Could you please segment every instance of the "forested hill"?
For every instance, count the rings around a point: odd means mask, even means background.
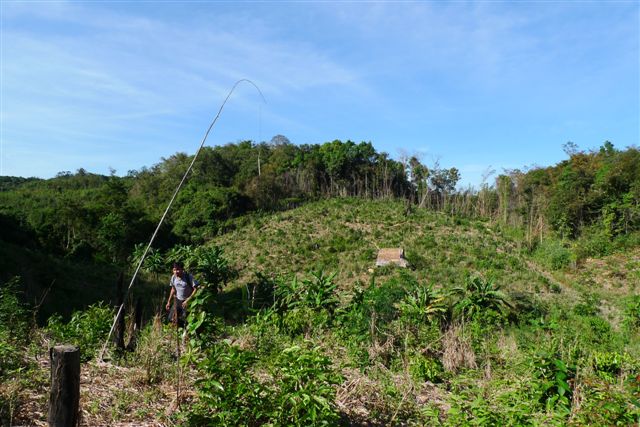
[[[200,243],[229,228],[231,219],[253,211],[269,211],[290,208],[308,200],[337,196],[352,196],[368,198],[402,198],[420,207],[446,210],[457,214],[499,219],[504,223],[524,229],[532,246],[537,238],[553,233],[564,238],[592,237],[599,246],[588,250],[606,253],[614,240],[633,235],[640,227],[640,153],[635,147],[617,151],[608,141],[597,151],[567,150],[569,158],[554,166],[531,169],[525,172],[514,170],[497,177],[494,185],[486,183],[476,190],[455,190],[460,174],[457,168],[427,167],[415,157],[394,161],[385,153],[378,153],[369,142],[334,141],[318,145],[293,145],[280,135],[268,143],[255,144],[249,141],[203,149],[186,186],[181,191],[157,243],[161,248],[177,243]],[[27,247],[37,247],[48,253],[78,260],[94,260],[110,263],[125,263],[136,243],[147,241],[192,157],[179,152],[152,167],[129,172],[125,177],[95,175],[80,168],[76,173],[64,172],[49,180],[0,177],[0,222],[3,226],[2,240]]]

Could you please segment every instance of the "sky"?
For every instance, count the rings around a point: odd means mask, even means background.
[[[583,150],[596,149],[607,139],[620,149],[640,144],[640,1],[481,1],[475,2],[445,1],[328,1],[268,2],[31,1],[19,2],[1,0],[0,7],[0,175],[49,178],[60,172],[83,168],[93,173],[125,175],[128,171],[148,167],[177,152],[195,153],[210,123],[236,80],[251,79],[264,96],[248,83],[239,84],[205,143],[212,146],[245,140],[265,141],[282,134],[295,144],[317,144],[334,140],[370,141],[376,149],[397,158],[416,154],[426,166],[458,167],[462,186],[477,186],[507,169],[554,165],[567,157],[562,147],[570,140]]]

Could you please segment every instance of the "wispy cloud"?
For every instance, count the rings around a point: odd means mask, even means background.
[[[78,141],[76,149],[90,153],[91,141],[129,139],[125,133],[135,127],[156,125],[164,117],[178,118],[209,111],[225,96],[232,83],[240,78],[251,77],[272,102],[291,101],[309,91],[324,87],[341,87],[346,94],[366,91],[356,72],[338,63],[315,46],[302,42],[291,42],[273,38],[267,26],[253,25],[253,31],[234,31],[226,20],[192,26],[189,21],[177,22],[162,16],[141,17],[131,13],[73,3],[48,4],[12,4],[5,6],[2,62],[4,107],[8,112],[2,116],[6,156],[24,138],[37,139],[45,135],[54,140]],[[234,96],[233,107],[254,114],[258,100],[254,91],[239,89]],[[308,129],[308,125],[296,122],[290,117],[265,109],[265,118],[275,125]]]

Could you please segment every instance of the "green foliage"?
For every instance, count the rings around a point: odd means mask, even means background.
[[[600,311],[598,307],[599,305],[599,301],[598,297],[594,294],[588,293],[584,293],[581,297],[581,301],[574,306],[574,312],[579,315],[584,316],[593,316],[597,315]]]
[[[281,311],[291,310],[297,307],[308,307],[314,309],[325,309],[332,313],[335,309],[338,303],[335,293],[337,285],[332,281],[336,274],[326,275],[320,270],[311,273],[311,277],[300,281],[295,276],[289,281],[281,279],[277,283],[274,293],[275,302],[274,307]]]
[[[409,359],[409,371],[414,379],[419,382],[429,381],[435,383],[442,382],[444,375],[444,370],[441,362],[437,359],[420,354],[417,354]]]
[[[250,352],[243,351],[222,341],[210,347],[205,358],[200,361],[198,368],[201,374],[196,383],[198,390],[198,401],[189,408],[188,420],[190,425],[198,426],[207,425],[230,425],[247,426],[264,424],[269,415],[269,408],[268,389],[252,376],[250,369],[255,361],[255,355]]]
[[[272,398],[274,407],[270,422],[277,425],[303,426],[307,425],[322,426],[337,426],[340,417],[334,402],[335,396],[335,386],[342,381],[342,377],[333,370],[331,360],[320,352],[319,347],[306,349],[299,346],[293,346],[284,350],[276,362],[276,368],[273,372],[273,378],[277,384],[278,390]]]
[[[339,420],[339,414],[334,403],[335,395],[334,386],[342,380],[341,376],[334,372],[330,360],[316,348],[307,349],[297,346],[286,348],[275,361],[271,371],[271,384],[260,383],[255,377],[252,370],[256,361],[254,353],[241,350],[223,341],[213,346],[199,364],[199,368],[203,376],[197,381],[198,389],[198,401],[190,408],[189,421],[192,425],[282,425],[301,426],[305,425],[328,426],[336,425]]]
[[[21,289],[21,279],[17,276],[0,285],[0,378],[18,368],[22,365],[22,353],[21,349],[28,341],[31,323],[29,317],[31,313],[25,304],[20,299]]]
[[[570,383],[573,379],[575,375],[575,367],[568,365],[554,353],[545,351],[539,351],[532,363],[533,367],[534,373],[539,380],[539,385],[540,401],[546,404],[548,409],[558,409],[568,414],[572,399],[573,391]]]
[[[61,316],[55,315],[49,318],[47,326],[47,330],[56,344],[72,344],[79,347],[82,361],[87,361],[94,357],[97,351],[105,341],[109,332],[115,313],[113,309],[102,303],[98,303],[90,306],[85,310],[79,311],[75,311],[68,322],[64,322]]]
[[[640,328],[640,295],[636,295],[629,298],[624,311],[625,317],[625,323],[631,328]]]
[[[506,310],[511,307],[506,295],[500,291],[500,286],[494,284],[492,280],[485,280],[478,276],[470,276],[466,281],[464,287],[457,287],[452,290],[452,295],[456,296],[457,300],[454,304],[454,313],[459,316],[464,316],[467,318],[472,318],[479,315],[485,310],[493,310],[494,312],[506,315]]]
[[[235,272],[230,266],[228,261],[224,256],[224,252],[222,248],[215,246],[201,246],[187,256],[187,267],[212,290],[218,291],[224,287],[230,279],[235,276]]]
[[[194,248],[190,245],[179,244],[172,247],[166,252],[165,256],[165,260],[169,266],[170,265],[177,262],[188,266],[190,260],[193,258],[193,254]]]
[[[640,420],[640,401],[636,398],[630,399],[628,395],[618,388],[605,381],[604,383],[596,381],[588,380],[581,389],[582,394],[581,398],[580,411],[576,413],[573,424],[578,425],[619,426],[628,426],[637,425]]]
[[[187,329],[191,338],[190,344],[197,348],[202,348],[210,342],[218,333],[221,329],[221,319],[215,317],[214,308],[217,293],[235,273],[224,256],[221,248],[214,246],[201,247],[189,253],[189,263],[194,274],[201,279],[201,283],[194,295],[190,298],[188,308]]]
[[[335,293],[337,285],[333,281],[335,274],[326,275],[320,270],[312,273],[310,277],[300,280],[295,276],[290,280],[283,278],[278,278],[273,294],[274,302],[273,307],[280,315],[280,326],[291,334],[309,333],[315,330],[319,330],[331,324],[338,303],[338,299]]]
[[[400,312],[400,316],[409,323],[428,323],[440,320],[447,314],[447,307],[444,296],[438,291],[434,289],[432,285],[427,286],[423,285],[419,285],[408,291],[407,295],[396,305]]]
[[[569,265],[572,260],[572,253],[561,241],[549,239],[546,239],[537,247],[534,253],[534,258],[543,265],[553,270],[559,270]]]
[[[614,381],[617,376],[621,374],[624,365],[628,365],[629,363],[627,355],[614,352],[607,352],[597,351],[592,354],[592,365],[595,372],[601,377],[610,381]]]

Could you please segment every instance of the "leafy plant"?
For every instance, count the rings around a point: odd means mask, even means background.
[[[89,306],[86,310],[75,311],[69,321],[65,323],[60,315],[55,315],[49,318],[47,326],[47,330],[51,335],[54,341],[60,344],[72,344],[76,345],[80,348],[81,360],[86,361],[92,358],[106,338],[109,331],[115,314],[113,308],[106,306],[103,302]]]
[[[420,354],[418,354],[410,358],[409,363],[409,371],[414,379],[421,382],[428,381],[435,383],[442,381],[444,374],[443,366],[439,360]]]
[[[281,279],[278,281],[274,293],[274,297],[275,301],[274,306],[281,311],[291,310],[297,307],[307,307],[315,309],[325,309],[332,313],[338,304],[338,300],[335,294],[337,286],[333,280],[335,273],[327,276],[322,270],[311,272],[311,277],[301,281],[295,276],[289,281]]]
[[[632,328],[636,328],[640,327],[640,295],[636,295],[631,297],[630,297],[626,305],[624,313],[625,315],[625,322],[628,326]]]
[[[627,358],[626,355],[615,352],[605,352],[599,351],[592,354],[592,365],[597,374],[603,378],[612,381],[620,374]]]
[[[478,276],[471,276],[466,281],[464,286],[452,289],[452,294],[458,298],[454,305],[454,311],[460,315],[471,318],[488,309],[504,314],[506,309],[512,307],[505,294],[500,291],[500,287],[496,285],[490,280],[485,280]]]
[[[191,271],[198,277],[211,289],[217,292],[223,288],[229,280],[235,276],[235,272],[230,266],[228,261],[224,256],[224,252],[222,248],[215,246],[209,246],[205,247],[200,247],[190,253],[186,264]]]
[[[15,277],[0,285],[0,379],[6,373],[15,369],[21,365],[22,351],[19,349],[26,344],[28,340],[30,323],[29,318],[30,311],[25,304],[21,301],[19,297],[21,293],[20,287],[20,277]]]
[[[546,351],[540,351],[536,356],[533,362],[534,373],[540,381],[539,388],[541,402],[546,404],[548,409],[559,408],[568,413],[571,403],[573,391],[570,383],[575,376],[575,367],[567,365],[565,362],[554,354]]]
[[[419,285],[408,293],[397,305],[401,317],[405,319],[409,322],[413,322],[428,323],[440,320],[446,315],[447,307],[444,295],[434,289],[432,285],[427,286]]]
[[[262,425],[268,420],[271,402],[268,389],[254,378],[250,370],[256,359],[255,354],[240,349],[222,341],[212,346],[207,352],[207,357],[203,358],[198,366],[201,376],[196,382],[198,389],[198,400],[189,408],[188,419],[190,425],[198,426],[207,425],[227,425],[250,426]]]
[[[308,425],[321,426],[337,426],[340,416],[334,401],[336,393],[334,386],[342,382],[342,377],[332,369],[330,359],[322,354],[317,347],[306,349],[299,346],[293,346],[284,350],[276,362],[277,367],[273,372],[274,378],[278,385],[278,390],[273,397],[274,410],[271,416],[271,422],[277,425],[304,426]]]

